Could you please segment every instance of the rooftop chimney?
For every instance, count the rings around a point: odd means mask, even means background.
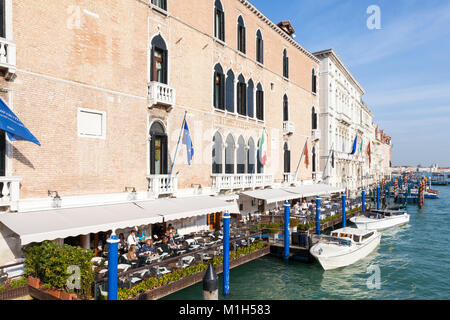
[[[289,20],[285,20],[287,21],[282,21],[276,25],[279,27],[290,36],[292,37],[292,36],[295,32],[295,31],[291,24]]]

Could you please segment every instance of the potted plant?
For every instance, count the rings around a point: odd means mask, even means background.
[[[293,232],[297,232],[297,229],[299,224],[299,220],[294,218],[290,218],[290,224],[289,222],[290,227],[289,229],[291,233]]]

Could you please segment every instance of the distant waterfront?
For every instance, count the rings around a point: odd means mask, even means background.
[[[265,257],[231,270],[231,292],[230,299],[344,299],[450,299],[450,291],[448,286],[450,279],[450,187],[432,187],[440,191],[440,198],[436,200],[426,200],[426,205],[420,212],[415,205],[408,205],[408,211],[411,215],[410,224],[384,231],[380,247],[368,257],[349,267],[324,272],[318,263],[308,264],[297,262],[286,263],[279,258]],[[164,299],[184,299],[189,300],[202,298],[201,283],[169,296]],[[381,273],[381,289],[368,289],[366,283],[372,273],[367,273],[368,266],[379,266]]]

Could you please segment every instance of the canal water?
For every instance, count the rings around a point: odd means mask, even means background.
[[[381,244],[376,251],[353,265],[335,270],[324,271],[318,263],[286,262],[278,258],[267,256],[230,270],[230,299],[268,300],[329,299],[450,299],[450,186],[436,187],[440,192],[440,199],[426,199],[424,208],[419,210],[416,205],[408,205],[408,212],[411,216],[409,225],[391,228],[382,232]],[[163,299],[202,300],[202,284],[200,283],[168,296]],[[222,279],[220,276],[220,287]]]

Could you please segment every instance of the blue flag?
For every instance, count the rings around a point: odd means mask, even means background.
[[[36,138],[24,125],[20,120],[11,110],[4,102],[0,97],[0,129],[5,131],[8,135],[8,136],[11,141],[22,140],[26,140],[34,143],[40,146],[40,142]]]
[[[352,150],[351,155],[354,155],[356,152],[357,141],[358,137],[356,136],[354,141]]]
[[[189,165],[191,165],[191,162],[194,155],[194,150],[192,142],[190,135],[189,128],[188,129],[187,121],[184,122],[183,139],[183,144],[185,144],[187,149],[187,160]]]

